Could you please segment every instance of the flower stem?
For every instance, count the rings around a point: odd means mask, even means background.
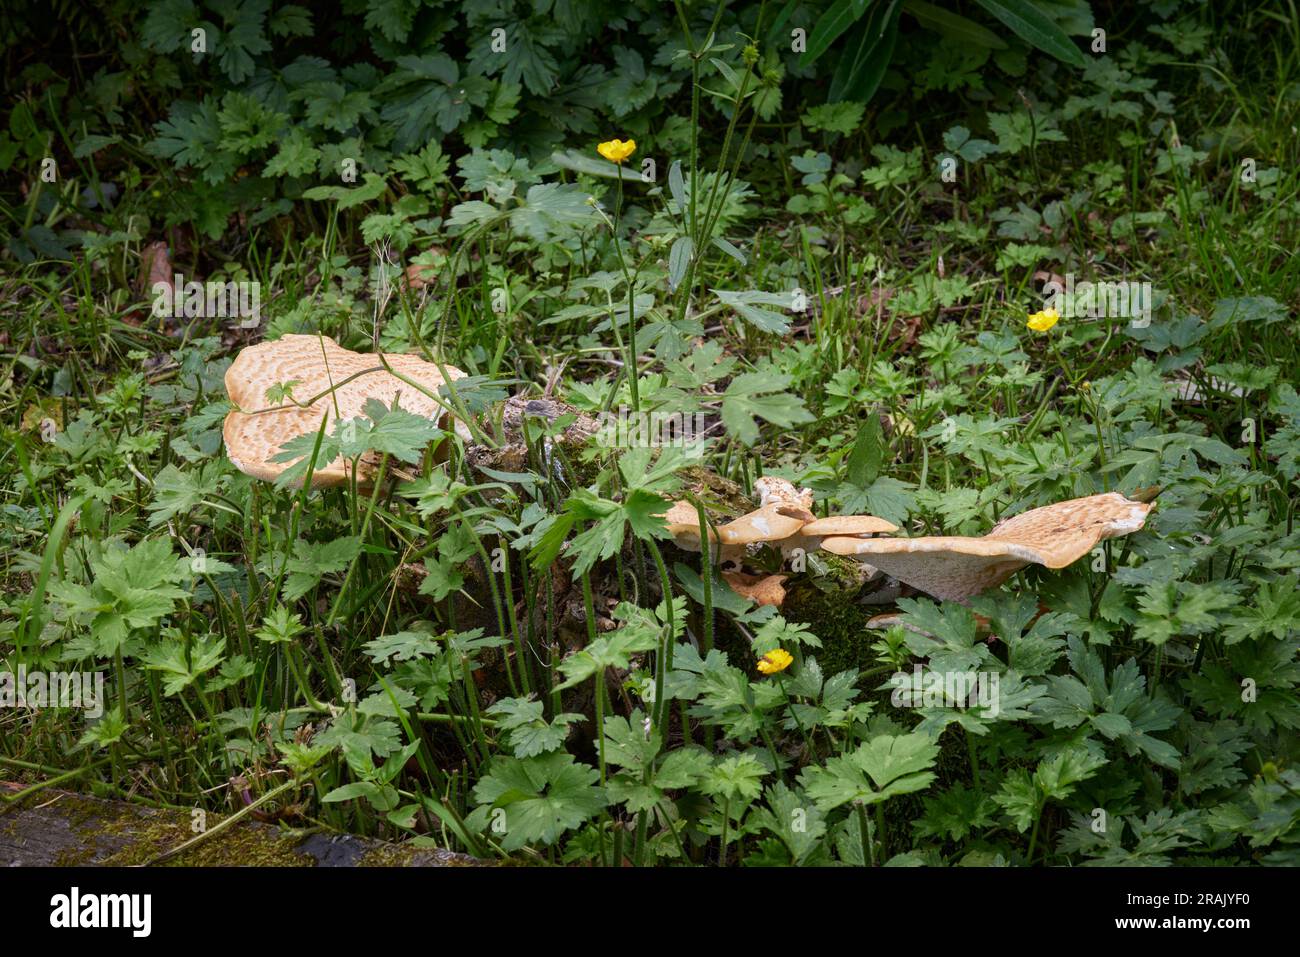
[[[617,199],[614,214],[614,230],[613,241],[627,288],[628,316],[627,356],[625,370],[630,391],[632,410],[639,413],[639,403],[635,313],[635,291],[633,278],[628,268],[618,235],[623,199],[623,182],[621,166],[617,183]]]

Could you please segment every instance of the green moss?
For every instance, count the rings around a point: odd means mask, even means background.
[[[102,801],[73,794],[64,794],[58,808],[66,818],[77,843],[59,853],[53,863],[57,866],[130,866],[141,865],[194,837],[189,812],[175,809],[148,809]],[[309,856],[296,853],[293,842],[281,839],[273,830],[251,824],[239,824],[164,862],[168,866],[311,866],[315,863]],[[219,824],[222,817],[209,814],[208,827]]]
[[[398,867],[427,866],[432,858],[438,858],[438,865],[454,867],[469,866],[481,866],[481,862],[467,856],[419,846],[409,842],[402,843],[382,843],[375,846],[362,855],[358,860],[356,866],[363,867]]]
[[[877,607],[854,603],[851,593],[823,591],[811,582],[805,581],[790,585],[781,611],[786,620],[804,623],[822,642],[823,647],[814,653],[824,673],[829,675],[851,668],[866,670],[876,664],[870,648],[877,634],[867,627],[867,622],[881,610]]]
[[[755,503],[745,495],[738,484],[717,474],[711,470],[696,465],[680,470],[678,476],[683,480],[683,489],[699,498],[707,508],[729,515],[739,515],[754,509]]]

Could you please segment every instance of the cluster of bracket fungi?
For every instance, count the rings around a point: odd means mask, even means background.
[[[1029,510],[1001,522],[981,537],[947,536],[894,537],[897,525],[870,515],[818,517],[813,513],[813,493],[770,475],[753,483],[760,507],[723,524],[701,526],[697,506],[685,500],[674,503],[666,514],[667,528],[678,546],[698,553],[707,537],[714,562],[733,589],[763,604],[781,604],[783,576],[749,576],[739,568],[751,549],[771,545],[788,558],[799,548],[805,553],[818,549],[866,564],[872,577],[881,574],[940,599],[963,602],[1032,564],[1059,570],[1091,552],[1100,541],[1141,530],[1152,505],[1110,491]],[[259,479],[273,480],[291,466],[280,452],[283,445],[297,436],[315,433],[330,415],[343,421],[361,415],[366,402],[375,398],[389,405],[400,397],[404,409],[444,422],[448,419],[444,405],[434,398],[446,381],[464,377],[463,371],[407,355],[377,355],[352,352],[321,335],[290,335],[243,349],[226,373],[225,384],[235,410],[228,414],[223,431],[228,456],[238,469]],[[318,466],[310,476],[313,487],[347,481],[351,464],[341,459]],[[264,409],[268,393],[291,383],[293,399]],[[373,478],[374,463],[363,460],[356,467],[360,484]]]
[[[982,537],[948,536],[884,537],[899,530],[893,523],[871,515],[816,517],[812,512],[812,490],[796,488],[786,479],[765,476],[754,483],[761,502],[756,510],[707,531],[711,554],[721,567],[738,566],[752,546],[767,545],[779,549],[785,558],[799,548],[805,553],[816,548],[869,565],[873,574],[882,573],[939,599],[962,602],[1007,580],[1012,574],[1032,563],[1059,570],[1091,552],[1102,540],[1141,530],[1152,506],[1112,492],[1065,501],[1034,509],[1002,521]],[[667,512],[667,526],[679,547],[699,552],[705,539],[694,504],[679,500]],[[734,571],[725,574],[733,588],[761,602],[779,604],[780,575],[753,580]]]

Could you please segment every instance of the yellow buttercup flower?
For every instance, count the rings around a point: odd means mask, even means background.
[[[600,143],[597,148],[600,155],[609,161],[621,164],[631,156],[636,150],[635,140],[622,141],[617,138],[610,141]]]
[[[777,648],[761,657],[757,664],[758,671],[766,675],[772,675],[783,671],[791,665],[794,659],[787,651]]]
[[[1026,322],[1027,327],[1037,332],[1045,332],[1051,329],[1059,320],[1059,314],[1055,308],[1049,308],[1029,315]]]

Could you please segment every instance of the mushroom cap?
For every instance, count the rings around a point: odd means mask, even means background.
[[[804,511],[798,507],[776,504],[769,504],[736,519],[717,530],[723,544],[740,545],[784,540],[800,531],[806,523],[799,513]]]
[[[814,520],[804,525],[800,533],[805,536],[856,536],[899,531],[897,526],[883,519],[873,516],[864,515],[862,516],[834,516]]]
[[[678,501],[673,503],[665,515],[667,529],[672,536],[676,545],[683,550],[697,552],[701,551],[702,537],[695,505],[688,501]],[[715,544],[710,550],[714,555],[714,560],[723,565],[739,562],[744,553],[743,545],[724,544],[720,546]],[[721,530],[709,528],[710,541],[714,543],[727,541],[720,535]]]
[[[683,500],[673,503],[666,513],[665,518],[668,530],[675,537],[684,534],[694,534],[697,539],[701,537],[697,507],[691,502]]]
[[[943,600],[962,601],[999,584],[1030,563],[1054,569],[1065,567],[1091,551],[1100,541],[1140,530],[1152,505],[1129,500],[1118,493],[1105,493],[1037,508],[999,523],[989,534],[979,538],[960,537],[874,538],[829,537],[823,540],[822,547],[833,553],[862,559],[899,580]]]
[[[733,591],[745,598],[754,601],[760,606],[780,607],[787,595],[782,583],[789,577],[784,574],[760,575],[751,575],[740,572],[723,571],[721,576]]]
[[[404,410],[441,422],[446,416],[444,409],[428,396],[385,370],[375,355],[347,351],[327,336],[290,334],[273,341],[265,341],[242,350],[225,374],[225,386],[231,402],[239,408],[226,416],[223,432],[228,457],[238,469],[256,478],[272,481],[293,463],[271,461],[285,443],[301,435],[317,433],[323,420],[337,417],[344,420],[361,416],[365,402],[373,397],[390,406],[396,398]],[[435,394],[445,381],[437,366],[413,355],[389,354],[385,357],[392,368]],[[265,398],[268,388],[294,381],[293,396],[303,403],[357,373],[364,373],[303,408],[288,402],[274,406]],[[339,484],[347,480],[350,466],[341,456],[332,463],[318,463],[310,483],[315,487]],[[375,465],[361,460],[358,478],[369,477]],[[462,378],[466,373],[445,365],[451,380]]]
[[[791,514],[800,514],[807,521],[812,521],[815,517],[811,511],[813,503],[813,492],[810,488],[797,489],[788,479],[772,476],[763,476],[755,481],[754,488],[760,499],[760,506],[777,505],[786,506],[794,510]]]

